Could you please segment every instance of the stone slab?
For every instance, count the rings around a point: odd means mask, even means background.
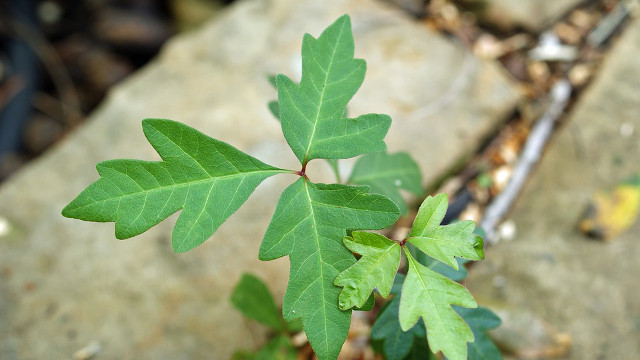
[[[513,241],[499,244],[487,250],[485,260],[474,266],[467,284],[480,302],[500,308],[507,307],[513,311],[532,312],[558,331],[571,335],[573,345],[568,359],[636,359],[640,350],[640,271],[640,221],[618,238],[609,243],[589,239],[577,232],[577,223],[594,191],[610,189],[633,174],[640,173],[640,62],[636,61],[640,53],[640,22],[636,21],[625,32],[604,63],[600,74],[576,105],[567,124],[544,158],[541,166],[518,203],[512,215],[519,235]]]
[[[392,151],[409,150],[421,163],[427,182],[468,154],[513,107],[520,94],[496,64],[479,61],[462,48],[433,33],[399,11],[368,0],[296,1],[238,1],[201,29],[173,38],[157,59],[116,88],[78,131],[2,185],[0,192],[0,217],[9,221],[12,231],[0,238],[0,359],[67,359],[75,351],[97,340],[102,346],[99,359],[227,359],[235,349],[255,347],[264,341],[266,329],[244,319],[229,303],[230,292],[244,270],[264,278],[280,300],[288,278],[288,259],[265,263],[257,261],[257,251],[280,192],[296,178],[285,176],[266,180],[243,207],[206,243],[188,254],[172,254],[170,236],[175,216],[136,238],[120,242],[114,239],[113,224],[97,224],[62,218],[59,211],[97,176],[95,163],[114,158],[159,159],[144,138],[139,120],[149,116],[180,120],[278,167],[298,167],[265,103],[276,96],[265,76],[278,71],[299,77],[301,39],[304,31],[315,35],[344,13],[352,15],[358,57],[367,58],[369,71],[363,87],[350,109],[353,114],[372,112],[388,113],[395,119],[387,140]],[[316,162],[317,169],[307,169],[314,181],[333,180],[323,162]]]
[[[463,0],[463,2],[473,5],[480,5],[480,14],[482,19],[491,24],[505,29],[509,29],[518,26],[523,27],[530,31],[538,32],[546,28],[569,11],[585,1],[586,0]]]

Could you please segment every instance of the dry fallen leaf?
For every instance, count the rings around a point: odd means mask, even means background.
[[[607,241],[611,241],[615,237],[631,227],[636,221],[640,212],[640,174],[635,176],[619,185],[609,192],[601,191],[595,193],[583,217],[579,223],[579,230],[588,236]]]

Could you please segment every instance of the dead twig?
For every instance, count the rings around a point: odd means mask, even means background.
[[[608,39],[622,23],[626,19],[630,12],[629,7],[625,2],[619,2],[614,9],[605,16],[595,29],[593,29],[587,38],[587,43],[594,48],[598,47]]]
[[[13,75],[6,81],[0,89],[0,110],[17,94],[24,88],[25,84],[23,79],[17,75]]]
[[[486,233],[485,241],[488,243],[496,243],[496,227],[506,214],[519,194],[529,175],[534,166],[538,162],[551,134],[557,120],[563,113],[567,105],[572,89],[569,81],[565,79],[561,79],[553,85],[550,96],[551,103],[541,118],[534,126],[524,146],[520,157],[514,168],[511,179],[503,190],[486,209],[483,220],[481,221],[480,226]]]
[[[18,38],[26,42],[34,51],[45,67],[50,76],[62,103],[61,109],[66,125],[72,127],[76,125],[82,120],[80,101],[74,85],[69,74],[54,48],[45,37],[31,27],[13,19],[4,17],[0,18],[0,33],[4,33],[10,36]]]

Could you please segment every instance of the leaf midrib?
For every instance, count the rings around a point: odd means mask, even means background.
[[[305,152],[303,159],[303,164],[309,161],[308,159],[312,143],[316,133],[318,126],[319,121],[319,116],[322,106],[325,94],[327,92],[327,88],[328,76],[334,63],[335,56],[338,46],[338,42],[332,49],[331,60],[326,70],[324,80],[322,84],[322,90],[320,96],[320,102],[319,100],[317,111],[313,121],[313,127]],[[344,30],[345,22],[343,22],[342,26],[338,34],[337,38],[340,39]]]
[[[426,294],[430,301],[434,305],[434,309],[437,309],[436,303],[433,298],[432,294],[428,290],[427,286],[419,271],[419,268],[417,262],[411,255],[405,247],[405,251],[408,259],[411,264],[415,270],[418,276],[418,278],[423,288],[423,292]],[[435,311],[437,317],[440,323],[444,325],[445,323],[439,311]],[[450,338],[450,333],[447,331],[445,331],[447,338]],[[432,349],[435,351],[441,350],[443,349]],[[447,329],[446,325],[442,327],[446,330]],[[451,305],[445,304],[449,307]],[[425,327],[427,324],[425,320]],[[418,317],[418,321],[420,320]]]
[[[329,265],[323,261],[322,256],[322,252],[320,246],[320,241],[318,231],[318,227],[314,211],[313,202],[310,195],[309,191],[309,187],[306,181],[303,184],[308,201],[314,228],[313,237],[315,241],[318,253],[318,257],[320,264],[320,275],[318,279],[324,279],[324,265]],[[323,320],[324,332],[323,330],[324,337],[325,351],[329,352],[329,340],[327,322],[327,313],[326,306],[328,302],[326,300],[326,293],[324,285],[321,280],[322,300]]]
[[[268,174],[289,173],[292,171],[279,169],[277,170],[266,170],[243,172],[215,177],[209,177],[193,181],[179,182],[172,184],[149,189],[145,189],[141,187],[141,191],[132,192],[116,196],[111,196],[107,198],[96,201],[74,208],[75,210],[79,210],[89,206],[91,206],[105,202],[115,200],[121,200],[130,197],[142,194],[147,194],[158,191],[158,192],[170,189],[174,190],[179,188],[202,184],[210,182],[215,182],[221,179],[237,177],[241,177],[260,174]],[[127,174],[112,168],[111,169],[128,177],[132,178]],[[107,180],[104,176],[101,180]],[[141,185],[134,181],[139,187]]]

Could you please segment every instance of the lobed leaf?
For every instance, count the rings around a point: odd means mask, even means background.
[[[448,205],[447,195],[443,193],[433,197],[429,196],[425,199],[418,212],[410,235],[407,240],[429,256],[448,265],[457,270],[459,265],[454,257],[460,257],[471,260],[480,260],[484,258],[483,243],[482,237],[474,233],[475,223],[469,220],[461,221],[444,226],[440,226]]]
[[[399,307],[399,319],[402,329],[407,331],[422,317],[426,327],[431,350],[435,353],[441,351],[449,360],[467,360],[467,348],[466,343],[474,341],[473,333],[469,327],[450,305],[457,305],[465,307],[477,307],[476,302],[466,288],[442,275],[427,268],[416,261],[405,247],[405,252],[408,259],[409,269],[402,288],[402,295]]]
[[[240,282],[236,286],[232,293],[231,300],[232,304],[247,317],[259,322],[270,327],[275,330],[283,330],[283,323],[281,319],[280,310],[276,306],[270,291],[262,280],[253,275],[246,273],[242,275]]]
[[[372,192],[386,195],[398,205],[402,214],[406,214],[407,208],[405,201],[399,191],[401,189],[408,191],[419,197],[424,191],[422,187],[422,177],[417,163],[406,153],[399,153],[391,154],[384,152],[378,152],[365,155],[359,158],[354,167],[348,182],[359,185],[370,185]]]
[[[213,234],[223,222],[237,210],[264,179],[276,174],[291,172],[270,166],[221,141],[211,138],[192,128],[174,121],[159,119],[145,119],[142,123],[145,136],[163,160],[159,162],[120,159],[101,162],[96,166],[101,178],[89,186],[63,209],[62,214],[67,217],[100,222],[115,222],[115,234],[118,239],[125,239],[141,234],[177,211],[182,210],[174,228],[172,238],[173,249],[177,252],[185,252],[201,244]]]
[[[381,309],[371,330],[371,339],[382,341],[382,349],[386,360],[402,360],[408,355],[414,346],[415,339],[425,338],[426,334],[424,323],[420,321],[407,331],[403,331],[400,325],[399,318],[399,307],[401,296],[399,289],[404,280],[403,274],[397,274],[394,283],[394,297]]]
[[[411,246],[410,250],[416,261],[423,265],[429,269],[441,274],[455,281],[460,281],[464,280],[468,276],[468,272],[464,265],[468,260],[456,258],[458,265],[458,269],[456,270],[449,266],[427,255],[413,246]]]
[[[278,105],[283,133],[294,153],[302,164],[316,158],[340,159],[354,157],[366,153],[385,150],[386,146],[383,140],[392,121],[388,115],[374,114],[362,115],[355,119],[345,118],[344,114],[347,104],[354,95],[363,82],[366,69],[364,60],[354,58],[354,46],[350,18],[346,15],[341,17],[331,25],[316,39],[307,33],[304,37],[302,48],[302,78],[299,85],[284,75],[278,75],[276,79],[278,94]]]
[[[343,311],[355,307],[362,307],[376,287],[383,297],[388,297],[400,262],[401,252],[400,245],[379,234],[357,231],[352,233],[352,237],[345,237],[343,241],[345,246],[353,252],[363,256],[356,263],[339,274],[335,279],[334,284],[343,288],[339,296],[339,306]]]
[[[468,308],[455,307],[456,312],[461,316],[471,329],[475,338],[474,342],[468,344],[468,349],[469,353],[468,360],[498,360],[502,359],[500,352],[492,340],[487,334],[487,331],[498,327],[501,323],[500,318],[490,310],[484,307]]]
[[[337,159],[326,159],[334,174],[338,183],[341,183],[338,161]],[[268,103],[268,107],[273,116],[280,122],[280,113],[279,108],[278,101],[271,101]],[[277,89],[276,79],[275,75],[267,77],[269,81],[273,87]],[[343,115],[343,117],[347,118],[347,109],[345,108]]]
[[[259,258],[263,260],[270,260],[289,255],[290,265],[290,277],[283,304],[283,316],[288,321],[298,318],[302,318],[304,328],[311,345],[320,360],[336,359],[346,338],[350,324],[351,311],[342,311],[338,306],[340,288],[334,285],[333,281],[339,273],[355,263],[355,257],[341,244],[347,229],[378,229],[386,227],[394,223],[399,214],[397,206],[389,199],[381,195],[367,193],[368,187],[359,186],[314,184],[304,178],[300,178],[283,192],[260,247]]]
[[[371,293],[369,297],[368,297],[363,305],[359,307],[354,307],[353,310],[362,311],[371,311],[375,305],[375,297],[373,293]]]

